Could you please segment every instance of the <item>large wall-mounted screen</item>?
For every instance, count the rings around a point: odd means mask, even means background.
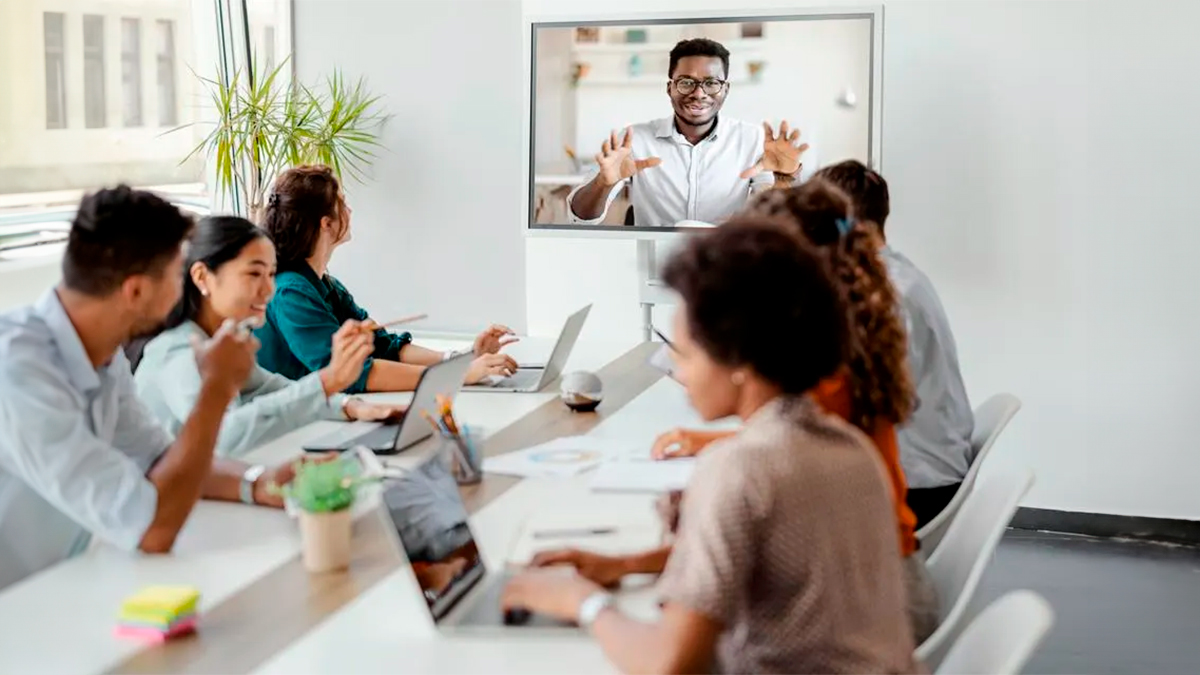
[[[713,18],[690,20],[532,23],[529,227],[539,230],[657,231],[717,224],[739,210],[752,193],[805,180],[821,165],[851,158],[874,164],[878,150],[877,14],[846,14]]]

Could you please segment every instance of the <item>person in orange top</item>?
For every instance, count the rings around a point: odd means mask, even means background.
[[[882,243],[872,228],[853,222],[850,199],[840,189],[825,181],[812,180],[796,188],[768,192],[751,201],[747,213],[773,217],[797,227],[806,239],[825,253],[833,273],[841,282],[851,320],[852,346],[848,365],[840,373],[821,382],[810,395],[828,413],[845,419],[869,436],[878,451],[891,485],[897,529],[905,570],[911,620],[915,641],[922,642],[936,629],[940,616],[936,592],[927,573],[915,533],[917,518],[906,502],[907,483],[899,458],[896,427],[906,420],[916,403],[906,361],[906,337],[898,309],[897,297],[879,253]],[[608,557],[571,549],[544,553],[533,561],[539,564],[572,564],[584,575],[594,574],[597,581],[611,582],[628,573],[656,573],[669,555],[669,546],[659,550],[634,556]],[[735,433],[677,429],[658,437],[651,452],[658,459],[693,456],[712,442]]]

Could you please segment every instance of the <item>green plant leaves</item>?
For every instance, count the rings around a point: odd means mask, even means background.
[[[311,513],[323,513],[337,511],[351,507],[358,489],[375,480],[362,477],[360,465],[354,460],[343,456],[330,461],[321,462],[303,461],[297,462],[294,468],[295,474],[292,481],[280,489],[284,496],[293,500],[298,508]]]
[[[324,164],[330,166],[340,181],[348,176],[359,182],[367,180],[367,170],[376,156],[382,126],[389,117],[381,111],[380,97],[370,94],[362,78],[350,83],[339,70],[327,76],[318,90],[287,78],[288,59],[267,73],[254,73],[254,77],[244,77],[240,70],[229,79],[219,75],[216,80],[197,76],[208,91],[216,119],[207,135],[183,161],[202,154],[212,162],[219,192],[225,196],[242,195],[247,213],[261,208],[271,184],[278,174],[290,167],[305,164]]]

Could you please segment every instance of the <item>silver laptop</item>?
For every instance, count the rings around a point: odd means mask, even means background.
[[[350,423],[335,431],[305,443],[304,450],[311,452],[343,451],[358,446],[364,446],[377,454],[386,455],[396,454],[431,436],[433,432],[431,425],[423,418],[422,411],[428,411],[435,419],[439,419],[437,397],[441,395],[453,401],[460,390],[467,371],[475,357],[466,354],[430,366],[422,372],[407,412],[397,421],[388,423],[362,422]]]
[[[511,376],[467,387],[471,391],[483,391],[532,393],[540,391],[560,376],[579,336],[592,306],[590,304],[569,317],[566,321],[553,350],[544,367],[522,367]]]
[[[518,628],[525,630],[540,628],[569,635],[579,631],[575,624],[540,615],[517,612],[504,613],[500,601],[504,585],[511,576],[511,572],[488,573],[468,524],[468,514],[444,453],[436,453],[417,466],[384,482],[381,513],[388,531],[395,534],[395,540],[408,561],[435,624],[441,630],[460,630],[467,631]]]

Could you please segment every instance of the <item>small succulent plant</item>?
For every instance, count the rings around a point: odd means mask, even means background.
[[[376,479],[363,477],[360,464],[351,457],[342,456],[329,461],[303,461],[296,463],[294,479],[280,489],[281,493],[303,511],[311,513],[326,513],[339,511],[351,507],[359,489]]]

